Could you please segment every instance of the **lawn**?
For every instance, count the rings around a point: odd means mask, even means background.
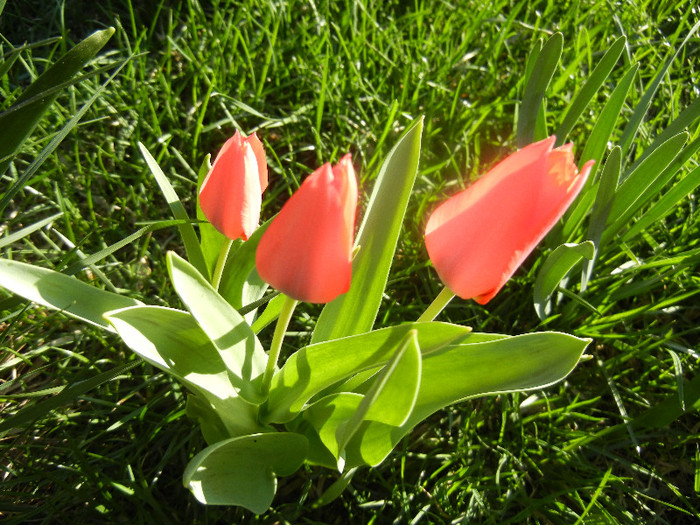
[[[157,0],[53,1],[8,1],[0,17],[2,119],[35,77],[92,32],[114,26],[116,33],[57,98],[19,149],[3,158],[0,229],[1,257],[73,274],[85,282],[154,305],[181,307],[164,263],[169,249],[185,255],[177,226],[159,223],[173,216],[138,146],[143,143],[162,168],[191,216],[195,214],[198,168],[237,130],[258,135],[266,146],[270,184],[263,197],[263,221],[271,217],[314,169],[351,152],[360,188],[360,218],[386,155],[416,118],[425,117],[419,168],[376,326],[416,320],[442,287],[425,249],[423,236],[428,215],[443,199],[464,188],[515,149],[557,132],[559,143],[573,142],[577,165],[596,159],[596,173],[570,210],[494,299],[485,305],[455,298],[437,319],[513,336],[547,329],[592,339],[587,356],[564,381],[541,390],[481,397],[439,411],[409,433],[380,467],[359,469],[344,493],[324,507],[314,503],[339,475],[331,470],[307,466],[280,480],[271,510],[260,516],[238,507],[202,506],[181,483],[186,463],[206,445],[198,427],[185,415],[186,388],[134,355],[117,336],[11,295],[0,285],[0,511],[4,523],[577,523],[696,523],[700,518],[700,379],[698,375],[700,223],[695,191],[700,182],[699,11],[692,0],[650,2],[438,1]],[[558,285],[545,311],[534,306],[538,277],[557,246],[594,240],[596,264],[576,265]],[[291,322],[282,355],[309,343],[321,305],[301,304]],[[30,234],[14,240],[10,235],[54,216]],[[259,334],[266,347],[274,335],[270,326]],[[610,216],[601,215],[607,199],[613,199]]]

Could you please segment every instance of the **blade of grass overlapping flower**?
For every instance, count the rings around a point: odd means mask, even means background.
[[[538,136],[537,130],[543,126],[537,122],[543,119],[543,103],[546,90],[558,65],[563,47],[563,35],[555,32],[547,41],[541,49],[538,54],[531,72],[528,77],[524,88],[522,100],[518,108],[517,131],[517,145],[521,148],[537,140],[546,138],[546,130],[543,136]]]
[[[56,86],[63,84],[69,80],[81,69],[100,51],[115,32],[115,28],[108,28],[94,33],[83,40],[70,50],[51,66],[18,97],[14,105],[51,90]],[[20,110],[3,114],[0,118],[0,158],[11,156],[24,142],[39,122],[42,116],[53,103],[59,94],[58,90],[44,96],[37,98],[35,102],[24,107]],[[0,164],[0,174],[4,173],[9,163],[9,159]],[[4,205],[0,202],[0,212],[4,209]]]
[[[103,84],[101,84],[92,96],[68,122],[61,129],[14,183],[9,188],[0,199],[0,215],[4,210],[12,199],[26,184],[35,174],[39,168],[54,151],[66,136],[72,131],[83,116],[97,99],[101,96],[104,90],[119,73],[124,66],[135,57],[131,56],[123,61]]]
[[[622,150],[624,160],[649,108],[659,86],[672,64],[686,44],[700,27],[700,22],[697,22],[690,30],[683,41],[677,48],[671,57],[665,63],[647,89],[638,104],[624,129],[619,142]]]
[[[156,161],[144,145],[139,142],[139,148],[149,168],[160,188],[169,206],[174,218],[185,221],[184,223],[178,226],[185,248],[188,258],[191,263],[205,278],[209,279],[210,275],[208,269],[199,240],[196,234],[185,209],[175,191]]]
[[[623,51],[626,43],[626,39],[624,36],[618,38],[610,47],[605,54],[597,64],[584,84],[569,105],[565,114],[560,124],[554,133],[557,138],[555,146],[560,146],[564,144],[568,135],[576,123],[600,88],[609,76]]]
[[[562,242],[573,239],[577,231],[594,202],[596,194],[597,179],[595,175],[619,118],[624,104],[638,68],[638,64],[634,64],[627,71],[614,90],[597,119],[593,129],[590,134],[580,158],[584,161],[592,160],[596,161],[586,182],[577,200],[565,216],[561,232],[556,238]]]
[[[8,260],[0,260],[0,281],[2,287],[24,298],[47,307],[61,311],[66,314],[109,331],[113,331],[111,325],[103,319],[102,315],[108,311],[142,304],[140,301],[100,289],[82,282],[75,278],[55,271],[20,262]]]
[[[566,334],[553,332],[543,332],[510,337],[491,334],[492,340],[470,344],[468,339],[462,344],[449,345],[435,352],[423,355],[420,387],[415,406],[407,421],[398,428],[378,422],[369,422],[356,434],[347,447],[346,468],[367,464],[375,465],[381,462],[391,450],[414,426],[437,410],[461,401],[485,395],[542,388],[560,381],[573,370],[590,341]]]
[[[406,208],[417,173],[423,126],[423,116],[414,121],[392,149],[384,163],[376,180],[372,194],[355,242],[360,249],[353,261],[351,286],[349,291],[326,305],[318,319],[311,339],[314,343],[369,331],[373,326],[383,295],[396,248]]]

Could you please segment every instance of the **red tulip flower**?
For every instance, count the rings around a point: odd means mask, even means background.
[[[579,174],[574,162],[571,143],[552,150],[556,138],[553,136],[519,150],[502,161],[468,188],[444,202],[431,215],[426,226],[425,243],[431,260],[440,278],[453,293],[465,299],[472,298],[484,305],[495,296],[535,247],[562,216],[579,193],[590,171],[593,161],[588,161]]]
[[[256,254],[256,267],[261,278],[275,288],[294,299],[312,303],[326,303],[349,290],[351,278],[352,253],[357,200],[357,184],[350,156],[346,154],[336,166],[326,163],[306,178],[300,187],[285,204],[264,233],[259,243]]]
[[[231,240],[241,238],[246,240],[258,226],[263,193],[268,185],[268,175],[266,159],[262,144],[255,134],[245,137],[237,132],[224,144],[207,176],[202,184],[199,195],[199,201],[202,212],[216,229]]]

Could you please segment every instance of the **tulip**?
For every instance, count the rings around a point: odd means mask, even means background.
[[[339,295],[348,291],[350,286],[354,229],[357,201],[357,184],[350,156],[346,154],[336,166],[326,163],[305,179],[300,187],[285,204],[261,237],[256,254],[256,267],[261,278],[275,288],[294,299],[314,303],[327,303]]]
[[[553,136],[519,150],[502,161],[468,188],[452,197],[438,207],[431,215],[426,226],[425,241],[430,258],[440,278],[453,293],[465,299],[472,298],[484,305],[495,296],[535,247],[562,216],[579,193],[590,171],[593,161],[586,163],[579,174],[574,162],[571,143],[552,150],[556,138]]]
[[[199,195],[200,208],[212,225],[220,232],[231,240],[241,238],[246,241],[258,226],[263,193],[268,185],[268,174],[264,150],[262,144],[255,134],[245,137],[237,132],[224,144],[207,176],[202,184]]]

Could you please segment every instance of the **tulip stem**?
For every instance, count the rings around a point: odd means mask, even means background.
[[[445,286],[433,301],[418,319],[417,322],[428,322],[434,320],[447,305],[455,296],[455,294]]]
[[[211,283],[214,289],[218,291],[220,284],[222,276],[226,263],[230,249],[233,243],[233,240],[227,238],[221,248],[214,271]]]
[[[261,392],[265,398],[269,392],[272,377],[278,360],[282,345],[283,338],[298,301],[286,296],[280,312],[275,329],[271,346],[268,355],[268,359],[262,382]]]

